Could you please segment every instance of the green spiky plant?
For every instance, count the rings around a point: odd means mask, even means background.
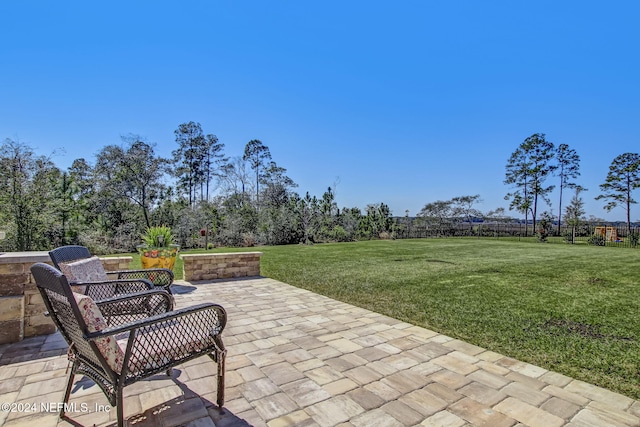
[[[149,247],[164,247],[174,243],[174,237],[171,230],[168,226],[154,226],[152,227],[148,227],[146,231],[141,234],[142,241]]]

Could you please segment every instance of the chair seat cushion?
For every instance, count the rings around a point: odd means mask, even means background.
[[[88,332],[100,332],[108,326],[101,312],[93,300],[88,296],[74,292],[72,293],[77,304],[82,317],[87,327]],[[94,342],[110,367],[117,373],[121,373],[124,357],[124,353],[122,349],[118,344],[114,336],[95,339]]]
[[[215,347],[215,341],[213,337],[213,331],[207,331],[181,319],[177,319],[164,324],[138,330],[135,338],[136,342],[132,350],[131,357],[128,364],[128,369],[133,372],[141,372],[163,368],[174,361],[183,359],[193,354],[209,349],[213,351]],[[117,340],[122,352],[126,351],[127,338]]]

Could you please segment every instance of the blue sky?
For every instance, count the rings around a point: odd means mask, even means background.
[[[0,0],[0,139],[20,140],[46,155],[58,150],[53,162],[64,169],[81,156],[92,162],[102,146],[122,143],[119,136],[134,133],[155,144],[157,153],[168,157],[175,146],[173,131],[182,123],[194,120],[224,143],[227,156],[240,156],[247,141],[258,138],[270,148],[273,158],[299,186],[297,192],[319,195],[336,182],[338,206],[365,208],[368,203],[387,202],[395,215],[416,214],[426,203],[464,195],[481,194],[481,211],[509,206],[503,196],[511,190],[503,184],[506,161],[519,144],[532,133],[544,133],[555,145],[566,143],[582,157],[579,184],[590,190],[583,194],[588,214],[613,220],[626,218],[621,207],[607,214],[602,201],[594,201],[612,160],[621,153],[639,151],[640,122],[639,2],[517,1],[227,1],[41,2]],[[632,211],[632,220],[640,219],[640,207]],[[557,194],[553,194],[552,209],[557,210]]]

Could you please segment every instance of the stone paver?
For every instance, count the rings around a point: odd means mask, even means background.
[[[125,388],[125,414],[130,424],[138,426],[240,427],[417,426],[607,426],[628,427],[640,425],[640,403],[624,396],[444,335],[334,300],[266,278],[195,283],[180,282],[175,296],[177,308],[207,301],[219,303],[228,310],[228,324],[222,336],[227,347],[226,404],[222,411],[216,406],[216,365],[205,356],[175,368],[173,378],[159,375]],[[28,426],[114,425],[116,415],[99,388],[88,378],[76,378],[71,395],[68,421],[57,419],[57,411],[45,410],[62,400],[66,374],[66,344],[58,333],[49,336],[29,338],[19,343],[0,346],[0,402],[12,405],[15,410],[0,411],[0,426]]]

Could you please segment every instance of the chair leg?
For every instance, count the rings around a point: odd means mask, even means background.
[[[75,364],[74,365],[70,371],[66,389],[61,410],[60,411],[59,417],[62,418],[65,416],[65,407],[69,400],[75,374],[74,372]]]
[[[216,351],[217,361],[217,404],[221,411],[224,404],[224,399],[225,377],[225,365],[226,355],[227,351],[226,350]]]
[[[116,397],[117,415],[117,419],[118,427],[124,427],[123,404],[123,387],[117,384],[116,389]]]

